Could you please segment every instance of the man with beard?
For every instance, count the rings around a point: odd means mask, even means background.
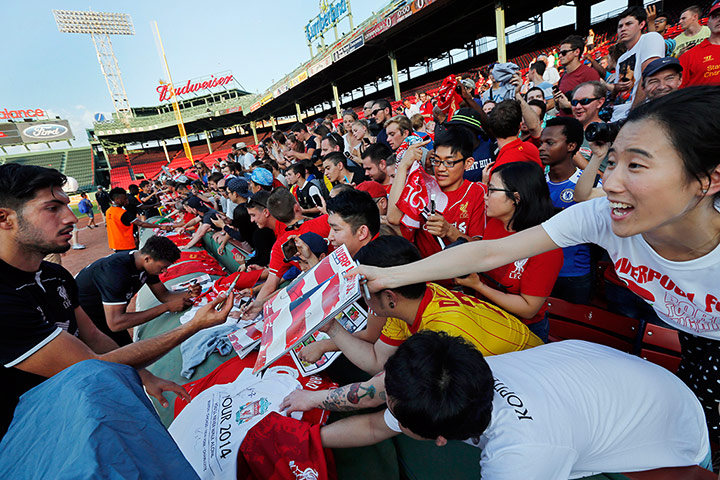
[[[42,261],[45,254],[66,252],[70,247],[71,231],[78,220],[68,207],[69,199],[62,189],[66,177],[54,169],[16,164],[0,165],[0,309],[3,313],[0,327],[5,332],[0,339],[0,360],[4,367],[0,371],[0,380],[6,389],[0,401],[0,435],[5,435],[20,396],[47,378],[80,361],[94,359],[126,364],[136,368],[149,394],[157,398],[162,406],[167,407],[169,402],[163,397],[163,391],[171,391],[190,400],[186,391],[180,386],[154,376],[143,368],[153,362],[186,339],[201,330],[224,322],[232,305],[232,294],[228,298],[225,307],[219,312],[214,309],[226,298],[222,295],[199,311],[191,321],[159,336],[120,348],[108,337],[98,330],[79,304],[77,284],[68,271],[58,265]]]

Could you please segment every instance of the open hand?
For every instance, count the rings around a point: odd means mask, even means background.
[[[175,383],[158,377],[146,370],[144,369],[138,371],[144,386],[148,394],[149,395],[157,399],[160,404],[163,408],[169,408],[169,403],[162,393],[166,392],[172,392],[184,399],[185,401],[190,402],[192,398],[188,392],[181,386]]]
[[[200,308],[191,321],[196,323],[203,329],[221,324],[225,321],[233,305],[234,296],[232,291],[226,297],[223,291],[216,299]],[[223,303],[225,302],[221,310],[217,312],[216,307]]]
[[[324,398],[326,391],[314,391],[316,392],[300,389],[296,389],[285,398],[280,405],[280,410],[285,412],[288,414],[298,411],[302,412],[311,410],[318,407],[318,398],[321,394]]]

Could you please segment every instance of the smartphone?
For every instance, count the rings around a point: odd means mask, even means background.
[[[365,145],[370,145],[371,143],[369,139],[367,138],[363,138],[362,140]]]
[[[320,195],[316,194],[313,194],[311,197],[313,201],[317,207],[322,207],[323,204]]]
[[[298,252],[296,244],[294,239],[291,239],[282,244],[281,248],[283,253],[285,262],[289,262],[292,257],[296,256]]]
[[[552,88],[552,90],[554,94],[559,92],[559,89],[557,85],[553,85]]]

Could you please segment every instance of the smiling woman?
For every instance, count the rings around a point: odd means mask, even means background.
[[[645,104],[632,111],[614,143],[603,185],[607,196],[572,206],[541,225],[523,231],[504,239],[474,242],[444,251],[413,264],[385,269],[362,266],[359,271],[366,276],[373,291],[419,282],[460,276],[479,271],[486,271],[560,247],[593,242],[608,251],[620,279],[653,307],[660,318],[681,331],[682,361],[679,374],[703,403],[709,428],[717,440],[720,424],[717,407],[720,399],[720,295],[716,286],[720,272],[720,142],[720,87],[695,87],[681,90]]]

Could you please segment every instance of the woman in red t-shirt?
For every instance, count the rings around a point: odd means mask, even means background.
[[[551,292],[563,263],[562,249],[557,249],[502,266],[481,275],[475,274],[456,279],[457,283],[475,290],[489,301],[521,319],[543,342],[548,340],[547,298]],[[498,167],[493,173],[489,183],[486,204],[488,220],[484,236],[485,240],[502,238],[542,223],[554,214],[554,210],[542,169],[537,164],[525,162],[513,162]]]

